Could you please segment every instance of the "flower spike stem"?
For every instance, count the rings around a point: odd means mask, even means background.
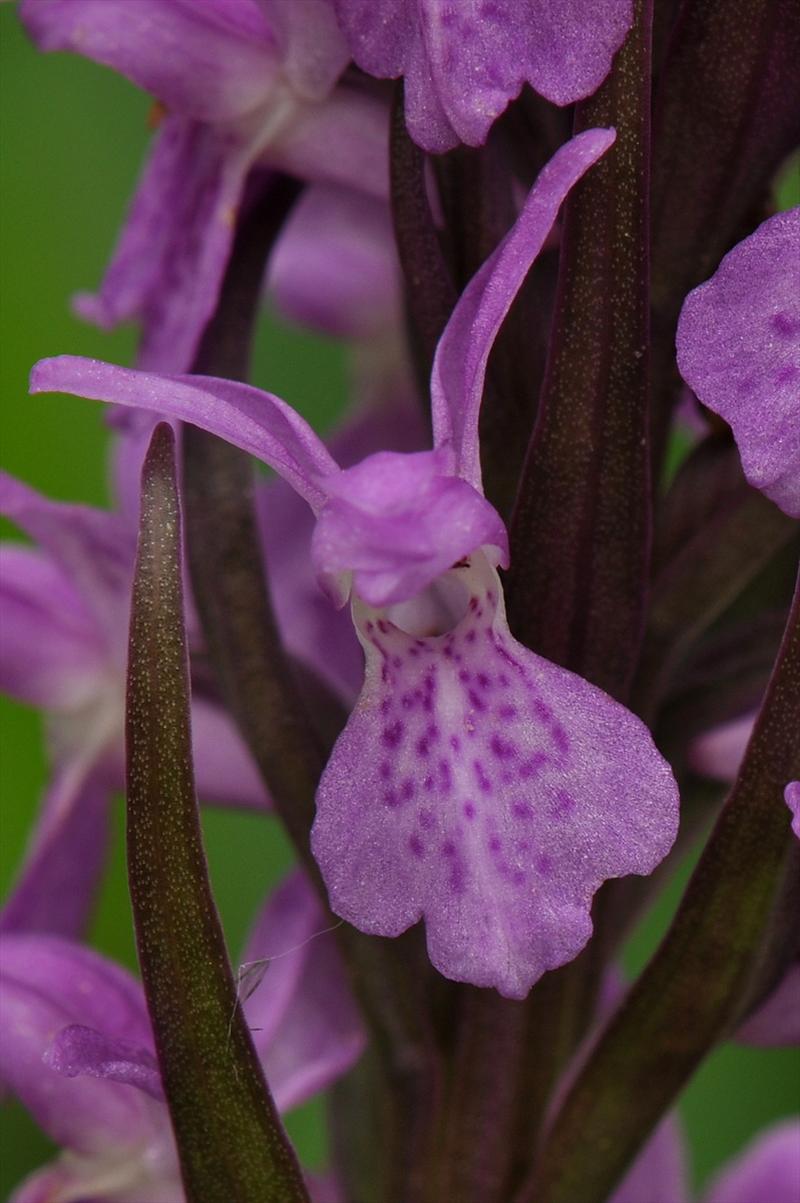
[[[214,436],[187,424],[182,431],[189,564],[195,597],[211,658],[225,701],[234,716],[303,865],[327,905],[327,897],[309,847],[315,793],[327,752],[311,721],[276,625],[263,566],[252,498],[253,475],[250,457]],[[381,1203],[412,1203],[416,1196],[406,1182],[423,1168],[427,1154],[412,1155],[410,1149],[426,1146],[433,1136],[429,1113],[438,1103],[436,1059],[424,997],[431,972],[411,935],[399,941],[375,940],[346,925],[337,934],[353,978],[353,986],[371,1025],[381,1063],[388,1109]],[[298,191],[290,180],[267,192],[240,221],[217,310],[205,332],[194,367],[199,372],[245,380],[264,264]]]
[[[786,783],[800,777],[800,587],[799,583],[778,659],[742,767],[665,940],[604,1032],[556,1118],[533,1179],[517,1203],[602,1203],[708,1050],[740,1020],[758,986],[763,967],[765,942],[774,943],[774,914],[784,903],[787,880],[797,853],[783,796]]]
[[[189,1203],[264,1203],[309,1203],[299,1168],[270,1096],[240,1006],[209,881],[202,843],[191,760],[190,694],[181,573],[181,521],[176,482],[174,436],[169,425],[157,426],[143,467],[140,533],[132,606],[126,724],[128,816],[127,823],[129,878],[141,972],[154,1029],[159,1061]]]

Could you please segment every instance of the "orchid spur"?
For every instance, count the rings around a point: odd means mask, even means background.
[[[591,935],[591,896],[605,879],[629,873],[649,873],[667,852],[676,834],[678,797],[672,774],[640,721],[600,690],[518,644],[508,630],[497,567],[507,564],[507,537],[502,521],[482,494],[477,423],[487,359],[497,331],[572,186],[613,143],[613,131],[588,129],[562,148],[540,174],[514,227],[466,288],[440,341],[432,375],[434,449],[409,455],[380,452],[342,471],[309,426],[280,399],[248,386],[210,378],[148,374],[68,357],[40,362],[32,375],[32,391],[64,391],[195,423],[263,459],[290,483],[318,515],[310,552],[322,587],[340,607],[349,599],[366,661],[364,686],[320,782],[312,844],[335,912],[366,932],[395,937],[424,916],[431,962],[445,975],[522,999],[542,973],[575,957]]]

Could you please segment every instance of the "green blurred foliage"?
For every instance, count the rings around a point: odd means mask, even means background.
[[[3,198],[0,225],[0,298],[3,467],[54,497],[107,505],[105,451],[107,436],[100,405],[68,397],[27,397],[29,367],[42,356],[68,352],[130,364],[134,355],[135,331],[100,332],[71,317],[68,298],[77,290],[97,287],[147,147],[150,99],[111,72],[69,55],[38,55],[25,40],[11,5],[0,6],[0,194]],[[702,1179],[762,1126],[798,1106],[799,1056],[727,1047],[710,1057],[687,1091],[681,1107],[689,1129],[696,1174]],[[234,960],[256,908],[292,859],[277,823],[251,815],[207,811],[204,820],[212,876]],[[265,317],[258,334],[254,381],[288,399],[324,430],[345,401],[346,377],[342,348],[308,337]],[[40,723],[36,713],[2,699],[0,890],[6,891],[19,861],[47,774]],[[104,953],[134,968],[135,958],[125,877],[121,806],[118,802],[113,862],[102,892],[91,942]],[[4,1109],[0,1193],[4,1197],[23,1175],[41,1163],[53,1150],[17,1104]],[[325,1149],[323,1105],[318,1101],[291,1117],[289,1127],[308,1163],[319,1164]],[[631,944],[627,967],[637,969],[652,949],[679,896],[684,869]],[[785,205],[800,201],[797,165],[785,174],[781,198]]]

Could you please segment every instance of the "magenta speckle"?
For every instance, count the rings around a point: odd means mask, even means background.
[[[392,768],[388,761],[384,761],[380,764],[379,771],[379,775],[384,781],[388,781],[392,774]]]
[[[476,710],[481,712],[486,710],[486,706],[483,700],[473,688],[468,691],[468,699],[471,706]]]
[[[795,319],[792,314],[779,312],[772,315],[770,319],[770,325],[774,332],[781,337],[787,339],[792,338],[800,333],[800,319]]]
[[[432,828],[434,821],[434,815],[432,811],[427,808],[421,808],[417,816],[419,826],[425,830],[429,830]]]
[[[407,778],[402,785],[400,795],[403,801],[409,801],[414,797],[416,790],[415,784],[412,778]]]
[[[410,849],[414,856],[421,860],[424,857],[425,853],[425,846],[419,837],[414,832],[410,837],[408,843]]]
[[[512,814],[517,819],[525,821],[532,819],[533,815],[533,809],[531,805],[527,800],[521,799],[517,799],[512,804]]]
[[[476,633],[474,630],[470,630],[466,633],[465,638],[466,642],[470,643],[474,643],[476,639]]]
[[[401,742],[404,732],[404,724],[398,721],[393,724],[384,728],[382,735],[382,740],[385,746],[393,748],[397,748]]]
[[[511,720],[517,717],[518,711],[515,706],[508,704],[504,704],[498,708],[497,712],[499,717],[505,720]]]
[[[536,860],[536,868],[539,874],[543,876],[547,876],[551,874],[553,866],[552,858],[546,855],[541,855]]]
[[[461,742],[459,736],[455,734],[450,736],[450,744],[453,750],[456,751],[460,750]]]
[[[528,758],[520,765],[519,772],[520,779],[528,780],[536,777],[544,766],[548,763],[548,758],[545,753],[538,751]]]
[[[557,792],[555,801],[551,809],[554,816],[559,817],[563,817],[572,812],[575,808],[576,804],[574,798],[564,790],[560,789]]]
[[[492,785],[490,780],[481,761],[475,760],[473,764],[476,779],[481,790],[485,793],[491,792]]]
[[[390,625],[388,621],[384,619],[380,619],[377,624],[380,631],[384,634],[390,632]]]
[[[466,818],[471,821],[475,818],[477,813],[475,804],[471,801],[466,801],[463,806],[463,812]]]
[[[456,854],[456,847],[452,840],[445,840],[442,845],[441,848],[442,855],[448,858],[454,857]]]
[[[498,733],[492,735],[489,744],[491,753],[499,760],[513,758],[517,752],[515,745],[510,741],[503,739]]]

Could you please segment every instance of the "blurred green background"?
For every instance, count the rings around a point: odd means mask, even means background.
[[[0,5],[0,379],[2,383],[2,466],[52,496],[104,505],[108,502],[104,456],[107,437],[100,405],[64,397],[27,397],[29,367],[42,356],[66,352],[131,363],[136,342],[133,330],[104,335],[70,316],[69,295],[98,284],[148,143],[147,115],[152,101],[111,72],[69,55],[38,55],[24,38],[11,5]],[[695,1177],[700,1182],[762,1126],[799,1107],[800,1052],[747,1050],[729,1045],[715,1053],[696,1076],[680,1104],[690,1135]],[[263,894],[291,862],[287,843],[273,821],[210,810],[204,817],[212,875],[234,957]],[[327,427],[344,400],[345,368],[341,349],[330,343],[304,337],[265,316],[259,332],[254,381],[288,399],[320,427]],[[0,891],[8,889],[47,775],[38,714],[0,698],[2,733],[0,764]],[[104,888],[92,938],[100,951],[133,967],[135,960],[124,871],[120,803],[113,869]],[[0,1197],[52,1152],[21,1108],[12,1103],[2,1113]],[[322,1108],[314,1104],[296,1115],[290,1125],[305,1159],[317,1163],[324,1151]],[[677,882],[632,945],[629,968],[640,965],[665,924],[679,891]]]

